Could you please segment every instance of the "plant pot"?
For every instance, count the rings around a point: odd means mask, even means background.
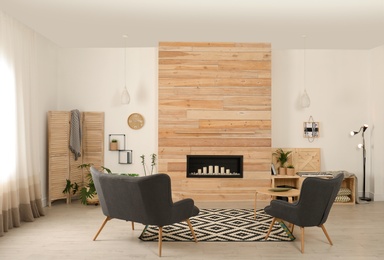
[[[110,145],[110,149],[111,151],[115,151],[118,150],[118,143],[116,142],[111,142]]]
[[[294,176],[295,174],[295,169],[293,168],[287,168],[287,175]]]
[[[287,171],[286,170],[287,168],[280,167],[279,170],[279,175],[286,175]]]
[[[92,199],[87,198],[89,199],[87,199],[87,204],[90,205],[98,205],[99,203],[99,199],[97,194],[96,193]]]

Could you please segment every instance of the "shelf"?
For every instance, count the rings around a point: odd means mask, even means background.
[[[133,151],[131,150],[119,150],[119,158],[118,160],[119,164],[132,164],[132,157]]]
[[[109,134],[109,151],[114,151],[125,150],[125,134]],[[117,141],[117,145],[114,147],[112,140],[116,140]]]
[[[278,187],[279,186],[289,186],[294,187],[298,189],[300,189],[301,185],[300,176],[294,175],[295,176],[285,175],[275,175],[277,176],[272,176],[272,182],[271,187],[274,188]]]
[[[121,164],[132,164],[132,160],[133,156],[132,157],[133,151],[131,150],[127,150],[125,146],[126,143],[125,134],[109,134],[109,151],[117,151],[118,153],[118,163]],[[116,140],[117,145],[113,145],[112,140]]]

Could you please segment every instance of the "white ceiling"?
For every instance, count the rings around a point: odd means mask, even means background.
[[[305,47],[313,49],[370,49],[384,44],[384,0],[0,0],[0,10],[19,20],[55,43],[62,47],[121,47],[125,46],[140,47],[154,47],[161,41],[225,42],[272,42],[272,49],[281,49],[304,48],[304,40],[302,35],[306,35]],[[127,42],[122,38],[123,33],[128,35]]]

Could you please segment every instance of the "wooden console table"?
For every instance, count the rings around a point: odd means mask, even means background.
[[[271,181],[271,187],[273,188],[281,186],[288,186],[293,187],[300,190],[302,183],[305,178],[306,177],[301,177],[297,175],[292,176],[286,175],[275,175],[277,176],[272,176]],[[349,197],[349,201],[345,202],[343,202],[335,201],[335,204],[350,205],[354,205],[356,202],[356,191],[355,176],[351,176],[344,179],[341,185],[341,188],[346,188],[350,190],[352,192],[348,195],[344,195]]]

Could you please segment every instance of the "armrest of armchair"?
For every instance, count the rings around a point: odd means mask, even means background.
[[[185,199],[175,202],[172,206],[172,220],[176,222],[182,221],[191,218],[189,217],[195,216],[199,213],[199,209],[195,206],[194,207],[194,202],[193,200],[188,198],[189,199]]]
[[[264,209],[266,213],[276,217],[277,218],[283,219],[292,222],[294,218],[295,219],[297,218],[297,214],[299,206],[298,207],[297,202],[291,203],[285,201],[279,200],[272,200],[269,206],[266,206]]]

